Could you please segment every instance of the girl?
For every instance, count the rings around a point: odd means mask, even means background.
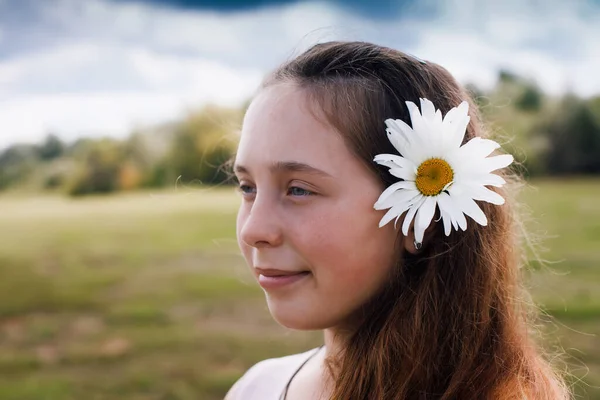
[[[503,168],[511,164],[512,156],[492,154],[499,144],[487,139],[468,95],[445,69],[394,50],[362,42],[334,42],[316,45],[269,75],[247,111],[234,167],[243,197],[237,220],[238,242],[245,259],[265,293],[270,312],[277,322],[291,329],[324,330],[324,346],[303,353],[256,363],[231,389],[225,399],[260,400],[295,399],[568,399],[564,384],[538,352],[528,333],[526,304],[521,293],[513,211],[506,196]]]

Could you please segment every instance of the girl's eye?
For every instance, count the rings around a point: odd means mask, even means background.
[[[293,196],[306,196],[313,195],[313,193],[309,191],[299,187],[290,187],[288,190],[288,194],[292,195]]]
[[[245,184],[241,184],[240,186],[239,184],[239,190],[244,194],[254,194],[256,190],[256,189],[250,186]]]

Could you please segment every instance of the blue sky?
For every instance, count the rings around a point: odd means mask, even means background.
[[[493,85],[501,67],[534,79],[548,93],[559,94],[569,90],[584,96],[600,94],[600,7],[599,1],[565,0],[446,0],[376,0],[369,2],[358,0],[291,1],[257,0],[252,1],[216,0],[0,0],[0,148],[16,142],[34,142],[53,132],[68,140],[83,136],[124,136],[134,129],[175,119],[208,102],[234,106],[250,97],[264,74],[280,62],[317,42],[328,40],[365,40],[396,48],[443,65],[463,83],[472,82],[485,88]]]

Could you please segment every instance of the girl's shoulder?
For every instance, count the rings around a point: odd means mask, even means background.
[[[296,371],[308,358],[316,350],[314,349],[305,352],[276,358],[267,359],[259,362],[250,368],[232,387],[224,400],[278,400],[285,387],[292,376]]]

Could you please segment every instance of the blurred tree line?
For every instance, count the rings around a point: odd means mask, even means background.
[[[70,144],[64,143],[56,134],[49,134],[42,143],[34,145],[14,145],[0,152],[0,191],[13,187],[29,187],[33,190],[60,190],[74,196],[146,188],[167,187],[179,184],[220,184],[228,181],[228,174],[224,165],[233,155],[245,108],[234,109],[208,106],[177,122],[132,133],[126,140],[106,139],[82,139]],[[472,85],[466,85],[479,106],[492,135],[503,144],[504,149],[514,155],[524,167],[523,172],[529,176],[600,174],[600,96],[583,100],[571,93],[558,98],[545,95],[534,82],[501,70],[496,87],[486,92]]]
[[[505,150],[513,154],[523,167],[522,171],[527,176],[556,176],[600,174],[600,96],[584,99],[570,93],[557,97],[547,96],[533,81],[522,78],[507,71],[500,71],[498,82],[492,91],[486,93],[473,86],[468,86],[483,115],[485,121],[493,136],[502,143]]]
[[[231,109],[209,106],[199,111],[190,114],[179,122],[157,127],[141,132],[134,132],[125,140],[107,139],[81,139],[71,144],[65,144],[56,134],[49,134],[43,143],[35,145],[13,145],[0,153],[0,191],[12,187],[30,187],[34,190],[62,190],[73,196],[147,188],[166,187],[178,184],[221,184],[229,178],[225,165],[232,156],[237,142],[236,133],[241,126],[244,109]]]

